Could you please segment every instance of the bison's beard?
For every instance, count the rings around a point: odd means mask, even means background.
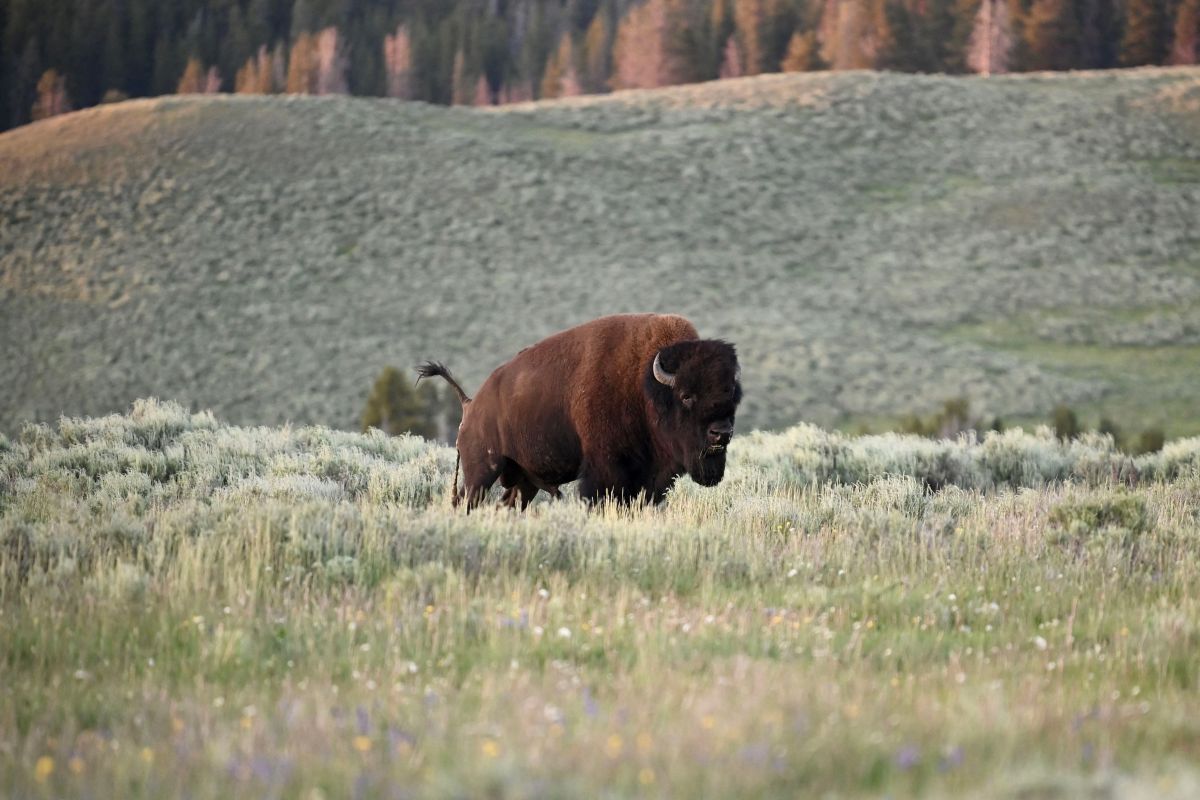
[[[714,486],[722,480],[726,464],[726,448],[709,448],[701,453],[688,471],[692,479],[697,483],[703,486]]]

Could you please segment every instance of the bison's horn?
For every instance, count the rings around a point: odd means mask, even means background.
[[[673,387],[676,379],[675,375],[666,371],[660,364],[660,355],[656,354],[652,367],[654,376],[659,382],[669,387]]]

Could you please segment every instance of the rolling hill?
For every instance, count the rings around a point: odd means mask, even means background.
[[[752,426],[879,424],[965,393],[978,411],[1017,420],[1037,418],[1061,401],[1138,427],[1158,423],[1173,437],[1200,430],[1200,68],[974,78],[848,73],[777,75],[480,111],[341,97],[170,97],[96,108],[0,134],[0,430],[13,431],[24,421],[123,410],[137,397],[154,395],[213,410],[236,424],[314,423],[354,428],[371,381],[382,366],[438,357],[472,389],[514,351],[556,330],[607,312],[648,310],[684,312],[706,334],[738,343],[747,393],[741,420]]]

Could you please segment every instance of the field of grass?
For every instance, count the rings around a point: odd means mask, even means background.
[[[349,434],[321,428],[237,428],[167,403],[139,402],[128,415],[27,427],[0,450],[0,795],[14,797],[786,797],[809,796],[1195,797],[1200,781],[1200,438],[1173,442],[1161,453],[1129,459],[1099,436],[1062,444],[1043,431],[940,442],[891,435],[853,438],[807,426],[736,438],[727,480],[714,490],[681,481],[663,508],[589,511],[575,500],[536,503],[526,515],[489,509],[466,516],[448,507],[453,452],[415,438]]]
[[[139,396],[172,397],[236,423],[355,426],[371,381],[383,366],[442,358],[473,390],[499,362],[548,333],[609,312],[647,310],[683,312],[707,335],[729,338],[740,346],[746,390],[743,425],[779,429],[803,420],[827,426],[935,409],[946,399],[966,394],[980,415],[1042,420],[1060,401],[1115,418],[1130,430],[1159,425],[1173,435],[1200,434],[1197,305],[1200,301],[1200,68],[972,78],[856,73],[778,75],[489,110],[452,109],[351,98],[163,98],[94,109],[0,134],[0,424],[11,436],[23,421],[120,411]],[[1027,320],[1018,340],[980,337],[981,328]]]

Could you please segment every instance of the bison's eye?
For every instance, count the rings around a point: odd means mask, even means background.
[[[693,406],[695,402],[695,396],[690,394],[680,394],[680,401],[684,408],[690,410]]]

